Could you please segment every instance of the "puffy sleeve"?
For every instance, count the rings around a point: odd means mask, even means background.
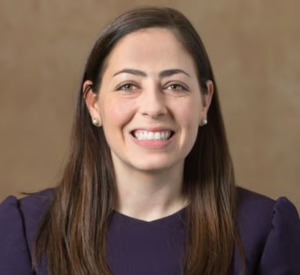
[[[35,273],[31,271],[31,258],[27,241],[25,235],[26,235],[24,223],[23,219],[22,214],[19,208],[19,203],[17,199],[12,196],[8,196],[0,205],[0,274],[5,275],[14,275],[18,274],[27,275],[32,275]]]
[[[286,198],[279,198],[276,202],[273,209],[273,213],[272,226],[263,250],[257,272],[256,274],[263,275],[271,274],[274,275],[300,275],[300,222],[298,213],[294,205]]]

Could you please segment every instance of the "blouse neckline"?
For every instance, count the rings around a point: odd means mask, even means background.
[[[113,212],[114,216],[113,219],[116,220],[121,223],[141,225],[148,226],[156,225],[161,226],[168,226],[173,227],[179,224],[185,223],[185,219],[188,206],[185,206],[185,207],[174,213],[170,215],[150,221],[147,221],[128,216],[119,212],[115,210]]]

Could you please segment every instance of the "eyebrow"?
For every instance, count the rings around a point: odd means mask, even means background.
[[[190,75],[186,72],[184,70],[178,69],[169,69],[167,70],[162,71],[159,73],[159,77],[169,77],[175,74],[183,73],[184,74],[190,77]],[[145,72],[138,70],[132,69],[128,69],[126,68],[114,74],[113,77],[117,75],[122,73],[126,73],[135,75],[145,77],[147,77],[147,74]]]

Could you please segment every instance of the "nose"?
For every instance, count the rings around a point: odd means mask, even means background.
[[[143,91],[142,95],[140,98],[139,107],[139,111],[143,116],[148,117],[155,119],[160,118],[166,115],[167,113],[167,108],[164,95],[160,89],[155,87],[153,87]]]

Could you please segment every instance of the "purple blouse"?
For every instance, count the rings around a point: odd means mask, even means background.
[[[238,188],[239,199],[237,220],[246,256],[246,275],[300,275],[300,223],[297,211],[293,204],[286,198],[280,198],[276,201],[244,189]],[[185,218],[186,208],[170,216],[149,222],[136,219],[115,212],[109,227],[107,239],[107,258],[110,268],[114,275],[180,275],[180,259],[184,256],[185,233]],[[36,230],[51,201],[53,190],[49,189],[18,200],[12,196],[3,201],[0,206],[0,275],[47,275],[45,266],[37,274],[31,271],[31,258],[32,244]],[[237,249],[235,249],[228,275],[238,275],[240,258]]]

